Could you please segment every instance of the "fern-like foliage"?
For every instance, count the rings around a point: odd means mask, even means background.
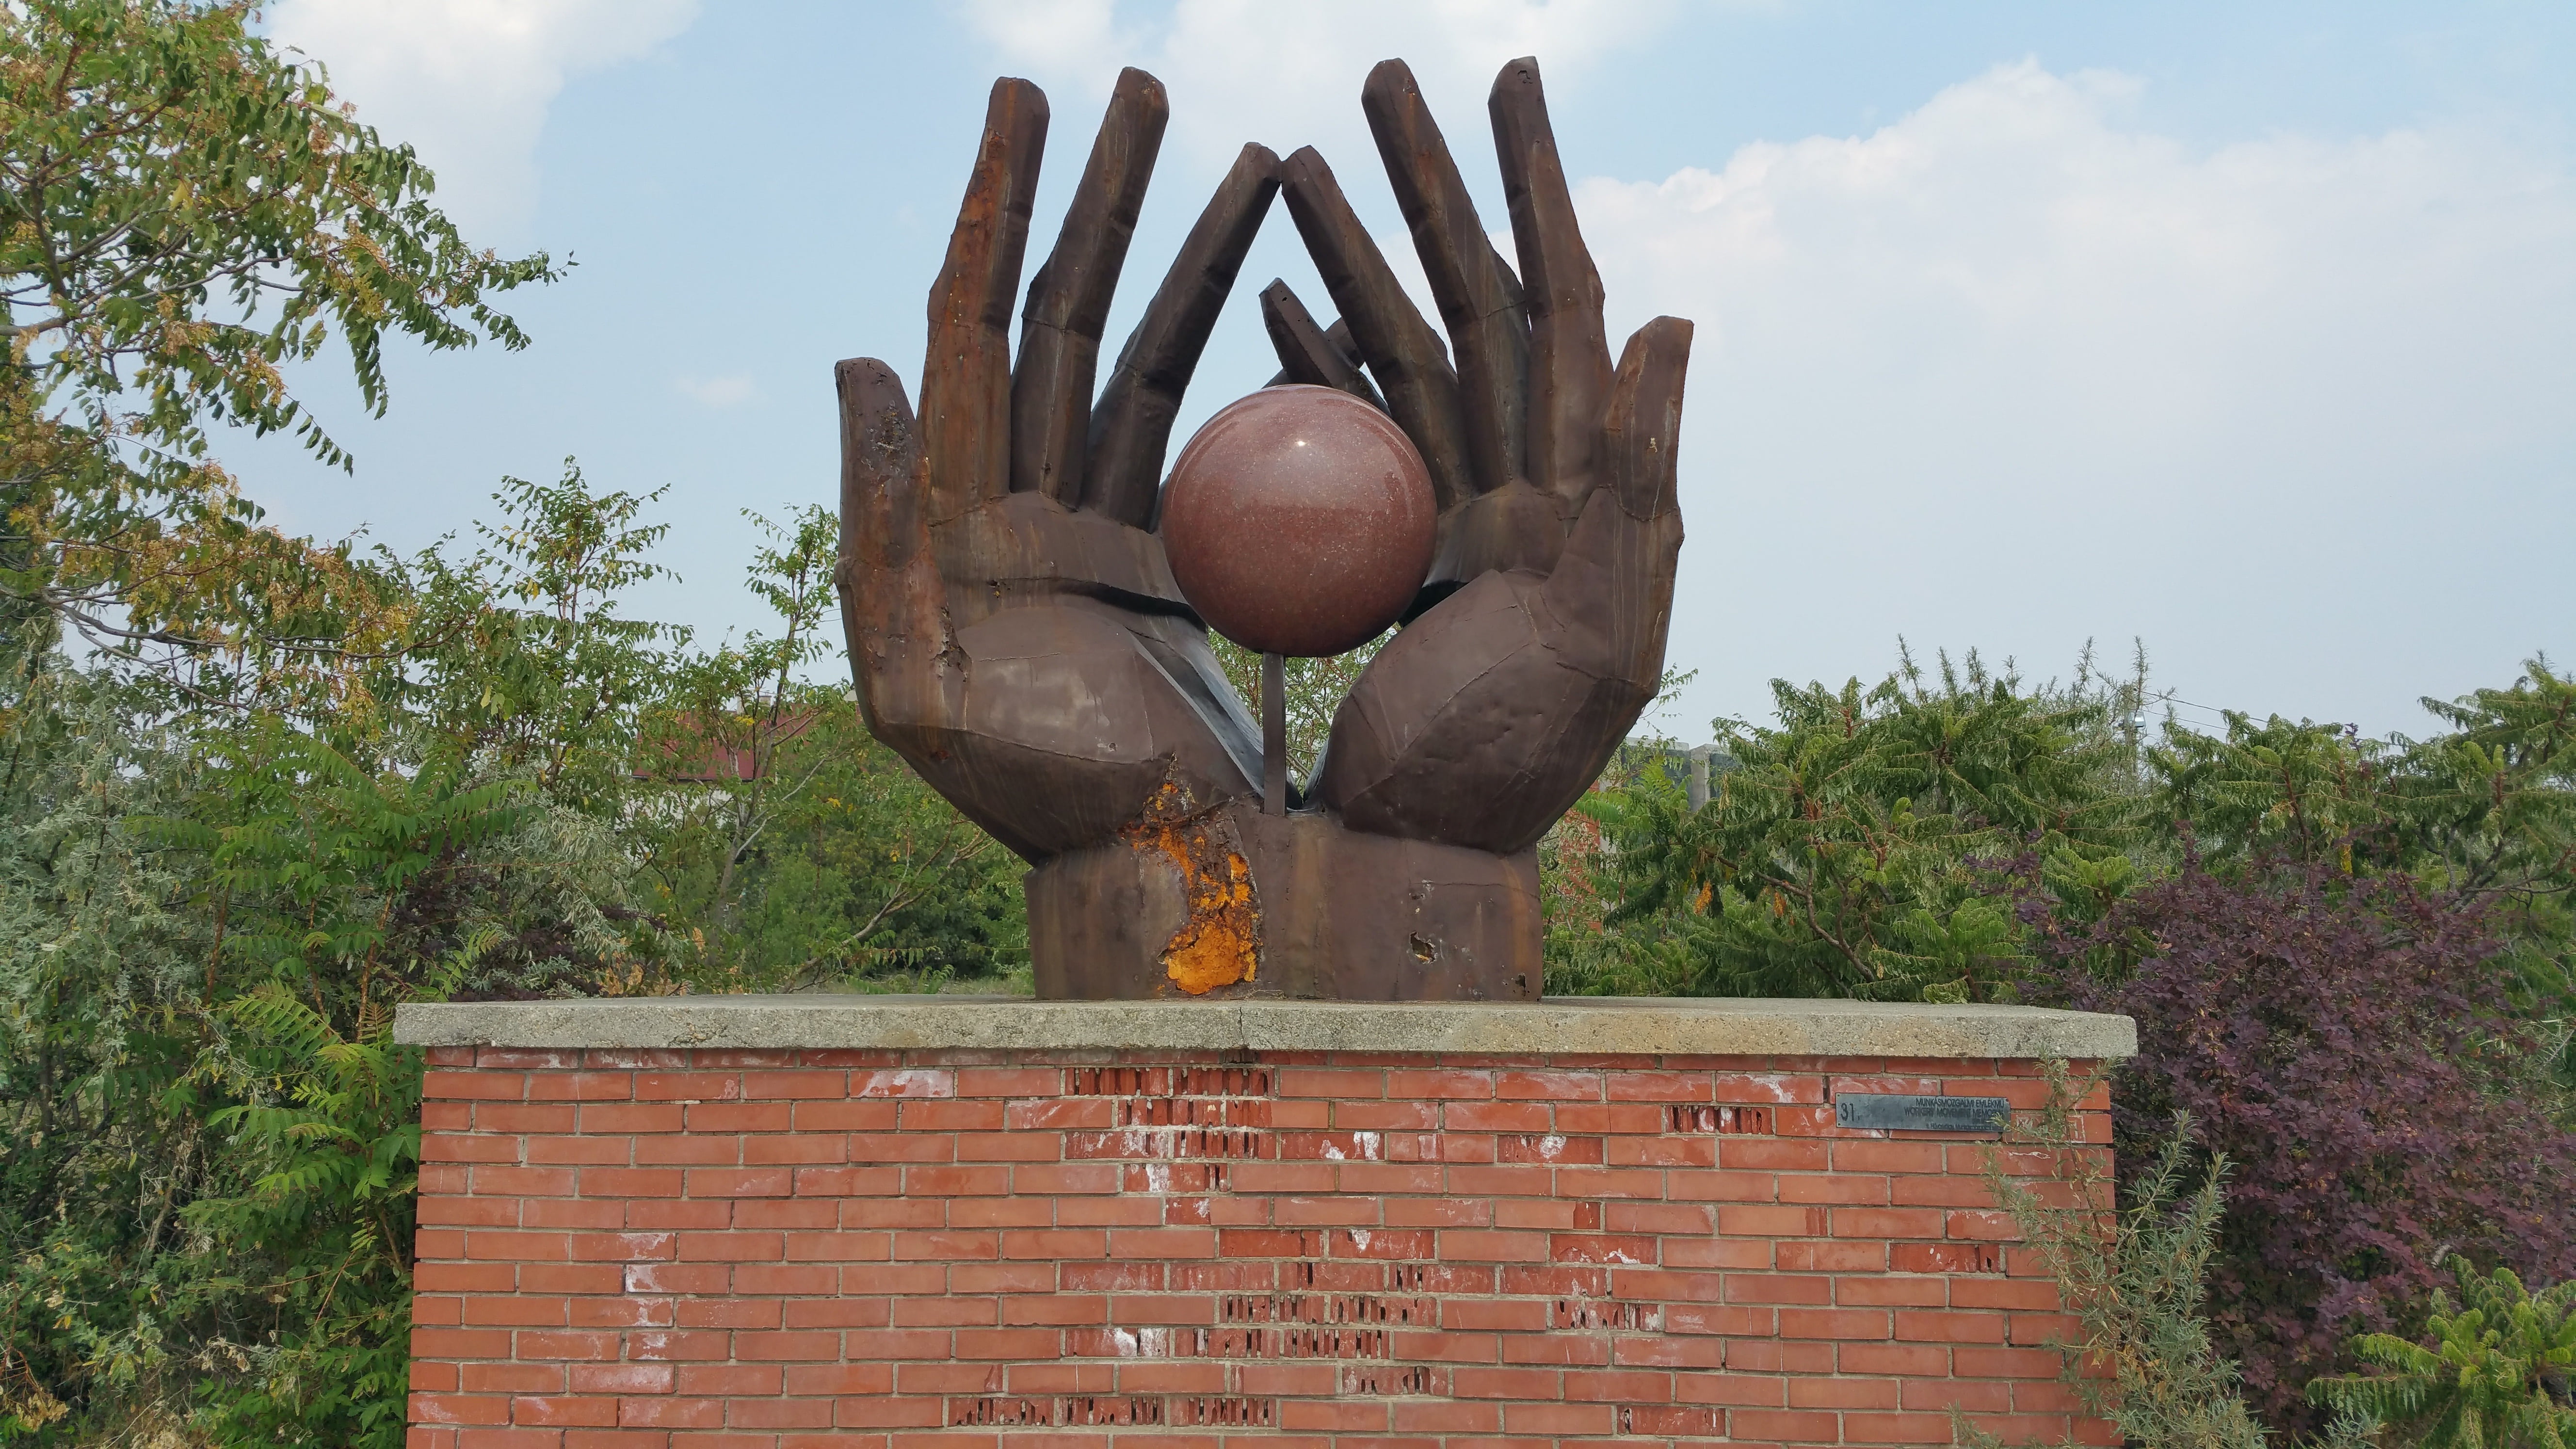
[[[345,1426],[347,1444],[390,1448],[401,1442],[408,1355],[411,1214],[420,1154],[421,1063],[417,1052],[392,1044],[390,1010],[372,1009],[348,1035],[274,980],[217,1008],[230,1033],[231,1055],[268,1088],[259,1098],[210,1113],[208,1126],[233,1133],[233,1147],[260,1166],[247,1191],[193,1203],[185,1215],[197,1228],[231,1240],[268,1245],[274,1278],[260,1287],[269,1301],[289,1308],[288,1327],[250,1357],[256,1373],[214,1405],[214,1420],[242,1441],[274,1441],[325,1423]],[[501,937],[486,931],[432,970],[430,986],[453,986]]]
[[[2437,1293],[2427,1325],[2429,1346],[2387,1333],[2366,1334],[2353,1341],[2356,1352],[2383,1372],[2316,1379],[2307,1388],[2313,1401],[2390,1425],[2425,1449],[2576,1449],[2576,1402],[2571,1402],[2571,1381],[2576,1381],[2576,1279],[2533,1294],[2506,1268],[2481,1276],[2467,1259],[2455,1254],[2450,1260],[2461,1296],[2456,1310],[2446,1293]]]
[[[462,762],[436,758],[414,774],[368,770],[331,742],[272,723],[255,735],[238,764],[241,798],[251,807],[231,823],[159,818],[130,821],[127,828],[152,844],[204,852],[215,884],[228,900],[271,899],[284,907],[241,921],[225,940],[225,949],[279,980],[320,972],[331,966],[373,961],[386,942],[384,906],[444,860],[522,825],[532,812],[510,780],[466,784]]]

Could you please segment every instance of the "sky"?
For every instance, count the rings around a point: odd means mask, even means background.
[[[917,381],[926,305],[996,75],[1044,86],[1054,115],[1029,264],[1052,238],[1113,78],[1132,63],[1166,83],[1173,113],[1104,348],[1111,354],[1240,144],[1320,148],[1429,316],[1434,314],[1357,105],[1368,67],[1389,55],[1410,61],[1501,250],[1511,252],[1482,101],[1502,62],[1535,53],[1617,340],[1659,312],[1698,323],[1679,462],[1686,529],[1668,658],[1696,675],[1654,725],[1694,740],[1719,716],[1767,719],[1771,680],[1876,681],[1907,646],[2011,660],[2032,680],[2066,676],[2086,643],[2120,663],[2141,640],[2183,723],[2215,728],[2219,708],[2351,723],[2370,735],[2437,729],[2417,701],[2508,683],[2533,654],[2576,660],[2576,9],[2559,3],[2070,5],[1533,0],[966,0],[942,5],[661,0],[279,0],[270,34],[321,61],[361,118],[423,153],[445,206],[477,244],[574,263],[565,281],[506,302],[536,340],[525,352],[395,353],[390,414],[368,419],[340,367],[308,366],[296,383],[357,462],[354,475],[318,466],[281,439],[226,438],[220,452],[284,528],[413,550],[470,529],[504,476],[549,480],[574,456],[594,486],[666,493],[668,579],[638,592],[631,610],[718,636],[763,622],[741,579],[755,536],[742,513],[837,501],[833,361],[878,355]],[[1253,294],[1275,275],[1330,312],[1282,207],[1274,209],[1200,368],[1174,440],[1275,371]]]

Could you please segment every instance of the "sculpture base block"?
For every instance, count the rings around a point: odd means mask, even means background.
[[[1543,922],[1535,851],[1510,856],[1352,831],[1324,812],[1265,813],[1241,799],[1193,816],[1148,824],[1106,843],[1053,858],[1029,872],[1025,883],[1037,995],[1056,1000],[1267,997],[1356,1001],[1531,1001],[1540,993]]]

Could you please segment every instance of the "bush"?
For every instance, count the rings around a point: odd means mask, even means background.
[[[2063,1063],[2051,1062],[2052,1102],[2036,1121],[2017,1121],[2007,1135],[2007,1148],[1988,1155],[1984,1177],[1987,1188],[2049,1271],[2078,1332],[2075,1340],[2054,1345],[2067,1351],[2062,1378],[2088,1412],[2109,1422],[2125,1443],[2147,1449],[2263,1449],[2266,1437],[2241,1398],[2240,1368],[2214,1346],[2203,1316],[2206,1270],[2218,1247],[2227,1165],[2223,1155],[2204,1162],[2195,1186],[2186,1187],[2194,1138],[2188,1117],[2177,1113],[2166,1140],[2120,1194],[2126,1206],[2109,1212],[2113,1188],[2107,1155],[2083,1145],[2074,1129],[2071,1104],[2093,1083],[2073,1083]],[[1960,1440],[1972,1449],[2000,1449],[2000,1443],[1954,1409]],[[2053,1181],[2035,1184],[2006,1170],[2036,1158],[2053,1166]]]
[[[2511,1010],[2488,910],[2468,899],[2423,891],[2402,875],[2355,882],[2326,864],[2257,866],[2229,879],[2192,861],[2176,876],[2134,892],[2089,926],[2067,927],[2037,898],[2024,908],[2054,962],[2063,1003],[2135,1017],[2141,1052],[2120,1069],[2115,1090],[2117,1136],[2131,1152],[2157,1138],[2174,1112],[2188,1112],[2208,1148],[2238,1165],[2210,1281],[2212,1328],[2223,1351],[2240,1362],[2254,1405],[2276,1428],[2303,1432],[2319,1421],[2300,1393],[2308,1379],[2352,1364],[2345,1339],[2357,1330],[2394,1331],[2439,1285],[2435,1265],[2450,1251],[2550,1281],[2576,1274],[2576,1221],[2565,1196],[2576,1180],[2576,1135],[2552,1118],[2548,1054]]]
[[[1623,891],[1607,920],[1660,967],[1642,974],[1613,962],[1597,981],[1565,981],[1570,990],[1674,990],[1703,995],[1841,996],[1896,1000],[1989,1000],[2008,993],[2021,956],[2010,906],[1978,861],[2028,848],[2048,855],[2057,871],[2125,883],[2140,812],[2129,747],[2110,721],[2117,693],[2086,669],[2075,690],[2029,689],[2010,670],[1992,675],[1973,652],[1960,665],[1940,658],[1935,676],[1907,663],[1877,687],[1774,684],[1776,729],[1719,721],[1717,745],[1726,758],[1705,808],[1690,810],[1683,787],[1659,770],[1645,770],[1578,808],[1606,828],[1617,853],[1604,863]]]

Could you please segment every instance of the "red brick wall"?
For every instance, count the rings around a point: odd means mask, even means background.
[[[413,1449],[995,1445],[1005,1433],[1211,1446],[1224,1439],[1483,1441],[1610,1437],[1780,1444],[1947,1444],[1953,1404],[2009,1439],[2063,1439],[2073,1403],[2058,1379],[2056,1295],[1982,1190],[1983,1142],[1835,1129],[1831,1094],[1881,1090],[2046,1099],[2032,1063],[1724,1058],[1488,1060],[1271,1055],[1247,1064],[1159,1057],[1111,1067],[1027,1054],[436,1049],[427,1083],[414,1344]],[[2099,1097],[2084,1104],[2087,1141],[2108,1141]]]

